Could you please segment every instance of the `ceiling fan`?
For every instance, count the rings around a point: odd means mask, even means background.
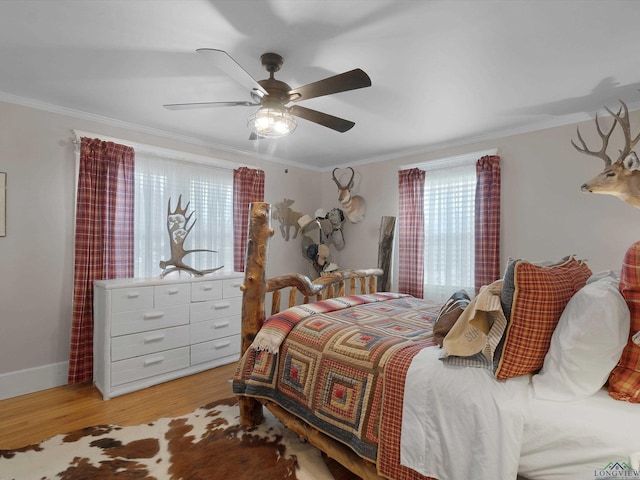
[[[222,50],[203,48],[196,51],[212,60],[216,66],[249,90],[251,101],[232,101],[165,104],[165,108],[172,110],[215,107],[242,106],[255,106],[260,107],[257,112],[249,117],[248,124],[253,131],[249,139],[281,137],[292,133],[297,124],[295,117],[302,118],[339,132],[346,132],[354,126],[354,122],[297,105],[287,106],[289,103],[371,86],[371,79],[362,69],[356,69],[330,77],[293,89],[287,84],[274,78],[274,73],[278,71],[283,63],[283,58],[275,53],[266,53],[261,56],[261,63],[270,74],[268,79],[257,81],[250,76],[229,54]]]

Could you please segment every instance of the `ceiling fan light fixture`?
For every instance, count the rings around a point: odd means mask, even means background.
[[[255,134],[262,137],[275,138],[282,137],[290,134],[295,130],[297,123],[294,117],[290,114],[286,108],[260,107],[257,112],[248,118],[248,126]]]

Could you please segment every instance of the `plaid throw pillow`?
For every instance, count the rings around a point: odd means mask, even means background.
[[[527,261],[521,258],[517,259],[509,258],[508,264],[503,277],[503,286],[501,300],[504,315],[508,320],[511,316],[511,312],[514,294],[515,294],[514,271],[517,264],[522,261]],[[547,267],[552,266],[556,266],[564,263],[572,257],[570,256],[566,256],[558,261],[543,261],[529,262],[534,265]]]
[[[628,340],[618,363],[609,376],[609,395],[618,400],[640,403],[640,346],[634,342],[634,337],[640,330],[640,242],[636,242],[628,250],[623,261],[619,288],[629,308],[631,324]]]
[[[498,367],[495,373],[497,379],[502,380],[513,377],[536,372],[542,367],[554,330],[565,307],[573,295],[584,286],[592,272],[585,263],[570,257],[566,262],[551,266],[539,266],[526,261],[518,261],[514,266],[514,297],[503,345]]]

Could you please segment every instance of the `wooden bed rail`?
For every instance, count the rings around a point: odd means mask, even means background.
[[[265,403],[270,412],[288,428],[332,458],[359,477],[363,480],[387,480],[386,477],[380,476],[377,472],[377,468],[375,464],[357,455],[354,451],[304,422],[273,402],[267,401]]]
[[[376,292],[376,278],[384,273],[381,269],[374,268],[370,269],[352,269],[333,272],[312,281],[309,277],[296,273],[291,273],[266,280],[266,293],[272,293],[271,311],[272,315],[280,311],[282,290],[290,287],[287,308],[298,305],[297,296],[298,291],[303,297],[303,303],[347,295],[364,294]],[[346,288],[347,282],[349,286]]]

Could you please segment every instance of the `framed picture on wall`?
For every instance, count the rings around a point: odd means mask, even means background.
[[[6,237],[6,190],[7,174],[3,172],[0,172],[0,237]]]

